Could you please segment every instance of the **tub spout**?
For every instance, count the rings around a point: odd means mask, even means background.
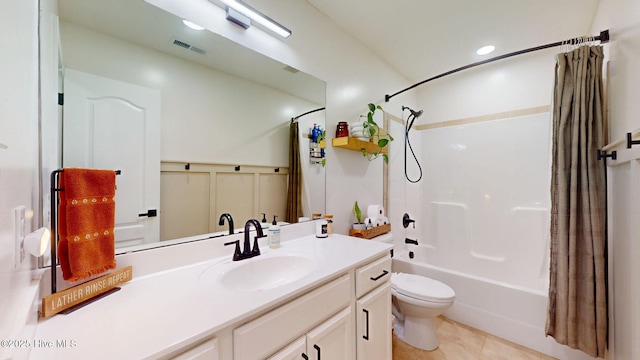
[[[413,239],[405,238],[405,243],[407,244],[411,244],[418,245],[418,241]]]

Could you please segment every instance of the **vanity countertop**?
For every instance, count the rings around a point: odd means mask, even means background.
[[[183,348],[195,341],[203,339],[244,319],[279,305],[343,273],[351,268],[368,262],[387,253],[392,245],[335,234],[327,238],[317,238],[312,235],[284,242],[279,249],[262,249],[263,254],[255,258],[232,263],[228,256],[156,273],[136,278],[134,264],[134,279],[123,285],[121,290],[67,315],[59,314],[47,319],[40,320],[30,352],[30,359],[72,358],[109,359],[144,359],[161,357]],[[227,269],[238,264],[256,259],[289,254],[301,255],[313,258],[316,267],[309,274],[288,284],[270,289],[257,291],[233,290],[223,286],[218,280],[219,275],[209,276],[214,268]],[[207,281],[200,280],[202,274],[207,274]]]

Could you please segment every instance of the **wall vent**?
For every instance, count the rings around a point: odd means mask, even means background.
[[[207,51],[201,48],[192,45],[184,41],[179,40],[177,39],[173,39],[171,43],[182,48],[189,50],[201,55],[206,55]]]

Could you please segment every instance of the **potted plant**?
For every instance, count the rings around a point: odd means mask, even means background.
[[[382,106],[371,103],[368,104],[369,112],[365,115],[360,115],[360,118],[366,117],[366,121],[363,121],[363,131],[366,137],[367,136],[378,146],[379,150],[369,153],[365,148],[361,148],[362,154],[370,160],[378,158],[381,154],[386,164],[388,162],[388,155],[380,151],[389,144],[389,142],[394,140],[392,136],[386,131],[378,126],[373,117],[377,109],[383,111]]]
[[[356,223],[353,224],[353,229],[356,230],[366,230],[366,226],[363,222],[362,214],[361,210],[358,205],[357,200],[354,204],[353,210],[355,217]]]

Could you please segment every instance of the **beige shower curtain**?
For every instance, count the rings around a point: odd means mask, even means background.
[[[583,46],[570,52],[559,54],[557,59],[553,114],[553,141],[551,199],[551,256],[549,298],[546,329],[546,334],[554,337],[557,342],[583,351],[592,356],[604,357],[606,345],[607,325],[605,238],[606,204],[605,163],[597,159],[597,150],[604,146],[602,73],[603,51],[602,46]]]
[[[300,156],[299,133],[298,121],[292,121],[290,125],[289,148],[289,171],[288,186],[287,201],[286,218],[284,221],[295,224],[302,215],[302,180]]]

